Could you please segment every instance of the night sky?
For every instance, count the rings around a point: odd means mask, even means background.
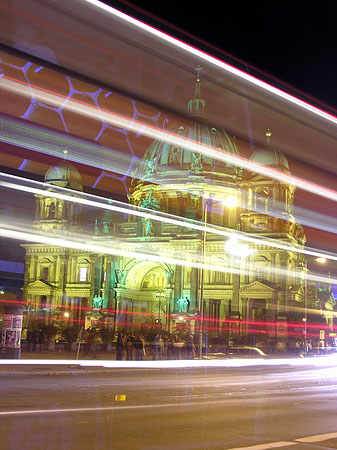
[[[105,2],[117,8],[203,49],[229,62],[233,62],[229,55],[240,59],[243,64],[236,63],[242,68],[254,73],[254,67],[306,94],[315,103],[315,99],[331,107],[337,108],[336,17],[337,7],[334,1],[305,1],[301,0],[234,2],[214,0],[203,1],[197,0],[170,0],[165,2],[157,0],[135,0],[131,3],[124,0],[118,1],[111,0]],[[206,43],[218,49],[207,47]]]
[[[337,37],[336,26],[337,7],[335,2],[323,0],[319,2],[306,0],[261,1],[257,0],[249,2],[210,0],[206,1],[194,0],[170,0],[165,2],[156,0],[135,0],[131,3],[126,0],[104,0],[110,5],[209,53],[289,92],[337,116],[337,73],[336,50]],[[335,217],[335,202],[315,198],[304,191],[297,190],[296,198],[299,205],[311,209],[318,209],[324,213]],[[309,245],[335,251],[337,247],[337,235],[306,228]],[[317,179],[322,183],[327,178],[323,175]],[[333,180],[329,187],[334,189]]]

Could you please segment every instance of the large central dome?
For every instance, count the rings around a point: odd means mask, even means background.
[[[224,161],[220,161],[211,156],[206,155],[202,152],[198,153],[195,149],[190,148],[189,141],[233,155],[238,155],[235,139],[222,128],[207,122],[204,117],[205,102],[200,96],[200,80],[198,79],[196,84],[195,97],[188,102],[188,117],[172,125],[165,130],[169,135],[176,136],[187,141],[180,144],[175,144],[169,141],[155,140],[148,148],[135,174],[135,178],[161,184],[165,184],[180,180],[186,182],[187,178],[197,176],[212,179],[221,179],[236,178],[239,172],[238,168]]]

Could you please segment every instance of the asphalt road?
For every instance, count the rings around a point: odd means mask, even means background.
[[[50,376],[26,376],[6,377],[0,378],[0,448],[4,450],[54,450],[157,449],[224,449],[251,448],[255,450],[292,447],[297,450],[310,449],[337,449],[337,368],[251,367],[236,369],[222,368],[212,369],[126,370],[108,374],[82,373],[74,375]]]

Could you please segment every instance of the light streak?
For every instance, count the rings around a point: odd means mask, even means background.
[[[136,243],[130,243],[123,241],[119,242],[120,248],[113,248],[111,240],[106,243],[107,247],[91,243],[87,243],[88,239],[83,239],[84,243],[78,240],[65,239],[47,235],[25,231],[21,231],[5,228],[0,228],[0,233],[3,237],[42,244],[78,249],[91,252],[119,256],[141,260],[145,260],[165,264],[181,265],[187,267],[201,268],[212,271],[218,271],[226,273],[232,273],[247,274],[251,272],[234,267],[205,263],[196,262],[193,258],[198,258],[198,255],[190,254],[186,254],[189,259],[181,259],[168,256],[158,256],[160,255],[127,250],[122,248],[128,244],[134,248]],[[300,276],[305,279],[327,283],[337,284],[337,279],[305,273],[283,269],[274,268],[275,273],[285,276],[292,275],[296,277]]]
[[[97,144],[73,137],[54,130],[46,130],[32,123],[28,123],[11,118],[5,117],[0,117],[0,126],[2,130],[0,141],[13,144],[13,145],[57,157],[65,157],[61,151],[64,147],[71,148],[71,152],[67,159],[74,162],[85,164],[101,169],[105,172],[109,171],[123,175],[130,176],[130,166],[135,167],[140,162],[134,160],[130,155],[118,152],[111,148],[107,149]],[[333,233],[337,233],[336,224],[336,218],[321,214],[316,211],[307,210],[294,205],[293,213],[296,218],[297,223]],[[273,206],[268,208],[268,211],[257,208],[251,210],[284,220],[284,216],[282,212],[285,208],[284,202],[274,201]],[[194,193],[193,189],[184,188],[182,185],[178,187],[181,192]],[[160,185],[165,183],[158,179],[154,179],[152,183]],[[248,192],[241,190],[241,194],[244,198],[248,196]],[[229,206],[233,206],[233,198]]]
[[[271,93],[316,115],[337,125],[337,118],[331,114],[328,113],[273,86],[243,71],[188,44],[138,20],[112,7],[105,4],[98,0],[83,0],[123,20],[128,23],[133,25],[151,34],[172,45],[216,66],[235,76],[263,89],[264,90]]]
[[[159,213],[149,212],[144,208],[137,207],[133,205],[126,207],[124,203],[113,201],[113,204],[107,203],[107,199],[89,194],[85,194],[86,199],[80,197],[81,193],[70,189],[53,186],[53,191],[41,189],[43,188],[50,189],[50,184],[25,179],[12,175],[0,173],[0,176],[15,182],[0,181],[0,186],[25,192],[29,192],[47,197],[53,197],[80,204],[97,208],[119,212],[125,214],[132,215],[178,226],[217,235],[229,238],[233,236],[234,230],[227,231],[219,227],[208,225],[206,226],[200,222],[184,219],[183,220],[178,216],[171,215],[166,213]],[[280,241],[263,238],[257,238],[252,236],[247,233],[242,233],[235,231],[240,240],[248,242],[254,245],[271,247],[303,254],[317,258],[322,257],[331,260],[337,261],[337,255],[314,249],[307,248],[293,247],[280,242]],[[27,185],[36,185],[36,188]],[[328,282],[322,279],[321,282]],[[98,200],[104,202],[104,204],[99,202]]]
[[[209,318],[205,317],[204,322],[222,326],[217,326],[211,327],[207,325],[202,328],[212,330],[216,330],[220,333],[229,329],[224,329],[222,325],[252,325],[258,327],[274,327],[278,324],[277,320],[273,322],[236,319],[223,319]],[[35,309],[25,310],[23,314],[29,316],[33,319],[45,319],[44,316],[31,315],[39,311],[41,306],[39,302],[30,302],[2,299],[1,298],[0,303],[19,305],[24,307],[33,306],[38,307]],[[132,311],[125,311],[121,309],[114,309],[102,308],[99,313],[106,314],[118,314],[133,317],[157,318],[159,314],[155,313]],[[62,305],[46,304],[44,308],[48,311],[57,310],[62,314],[62,309],[78,312],[79,311],[93,311],[93,307],[84,307],[73,305]],[[327,331],[331,331],[331,327],[327,324],[304,324],[302,320],[298,322],[287,322],[288,329],[293,327],[305,329],[319,330],[323,329]],[[196,321],[201,320],[199,316],[180,315],[166,314],[162,313],[161,316],[162,319],[175,319],[181,321]],[[131,329],[133,326],[154,327],[161,327],[161,324],[121,321],[116,320],[119,326],[129,326]],[[78,319],[71,317],[68,319],[63,316],[59,317],[54,317],[54,321],[66,322],[70,319],[72,322],[80,324],[86,321],[83,319]],[[307,309],[307,313],[321,316],[321,311],[317,310]],[[289,307],[288,310],[303,312],[303,308],[297,307]],[[329,316],[333,317],[337,317],[337,312],[329,311]],[[106,324],[105,320],[96,320],[96,323]],[[188,330],[193,325],[185,325]],[[297,335],[299,333],[293,333]]]
[[[294,366],[313,366],[320,367],[337,365],[337,354],[330,356],[298,358],[272,358],[264,359],[264,358],[217,360],[171,360],[149,361],[125,361],[99,360],[73,360],[69,359],[57,360],[46,359],[42,360],[38,359],[16,360],[11,359],[7,360],[6,359],[0,360],[0,366],[5,366],[9,365],[14,366],[36,365],[37,366],[49,365],[54,366],[72,366],[70,365],[85,367],[100,367],[114,369],[126,368],[133,369],[161,369],[165,368],[169,369],[184,368],[241,367],[254,366],[277,366],[281,365]]]
[[[37,243],[41,243],[49,245],[53,245],[75,249],[80,249],[96,253],[100,253],[126,257],[130,258],[143,259],[160,263],[175,264],[190,267],[200,268],[203,267],[209,270],[216,270],[224,272],[228,272],[227,268],[209,264],[203,264],[165,256],[160,256],[149,254],[141,253],[108,247],[105,247],[93,244],[88,244],[84,242],[72,241],[72,240],[46,236],[39,234],[29,233],[21,231],[16,231],[3,228],[0,228],[0,234],[4,237]],[[238,273],[239,269],[230,269]]]
[[[141,133],[155,140],[160,140],[186,149],[192,152],[200,153],[216,160],[222,161],[285,183],[290,184],[316,195],[335,201],[337,201],[337,192],[266,166],[257,163],[241,156],[235,155],[213,147],[157,128],[102,109],[98,110],[96,106],[89,105],[76,99],[66,97],[61,95],[33,85],[29,85],[34,95],[40,102],[51,103],[60,107],[60,98],[64,108],[78,114],[80,112],[84,115],[93,119],[100,120],[104,119],[105,122],[117,127],[136,133]],[[22,95],[21,85],[27,85],[29,84],[6,76],[2,76],[1,81],[2,85],[7,89]],[[24,91],[24,95],[29,96],[32,94],[28,91]],[[98,118],[98,112],[101,118]]]

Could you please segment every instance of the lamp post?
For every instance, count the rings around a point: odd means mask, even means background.
[[[307,262],[307,258],[305,261],[305,271],[304,290],[304,320],[303,318],[304,324],[304,351],[305,357],[307,354],[307,311],[308,291],[308,280],[307,275],[308,271]]]
[[[304,291],[304,316],[303,320],[304,324],[304,342],[305,348],[304,352],[306,356],[307,352],[307,323],[308,319],[307,315],[308,299],[308,261],[306,258],[305,263],[305,270]],[[321,264],[319,265],[324,265],[329,262],[328,261],[325,257],[318,257],[313,259],[315,262]],[[324,344],[324,334],[323,336],[323,346]],[[330,270],[329,272],[329,278],[330,276]]]
[[[208,198],[203,197],[203,209],[204,213],[203,220],[204,229],[203,227],[202,248],[201,259],[202,261],[200,287],[200,319],[199,342],[199,356],[202,360],[203,350],[202,352],[203,338],[203,333],[204,311],[204,267],[206,250],[207,236],[208,210],[209,203],[208,202]],[[232,196],[228,196],[225,200],[217,202],[221,204],[225,207],[229,207],[230,208],[238,206],[238,201],[237,197]]]
[[[232,257],[236,259],[239,263],[239,268],[233,271],[233,293],[232,297],[234,301],[234,312],[239,314],[239,299],[240,277],[240,270],[241,260],[249,257],[251,254],[256,253],[257,249],[252,249],[246,244],[240,243],[238,235],[234,234],[225,243],[224,247],[226,251],[232,255]],[[255,322],[254,324],[254,331],[255,329]],[[254,335],[255,337],[255,330]]]
[[[165,296],[165,292],[163,291],[157,291],[155,295],[158,300],[158,322],[159,326],[161,322],[161,298],[162,300]]]

